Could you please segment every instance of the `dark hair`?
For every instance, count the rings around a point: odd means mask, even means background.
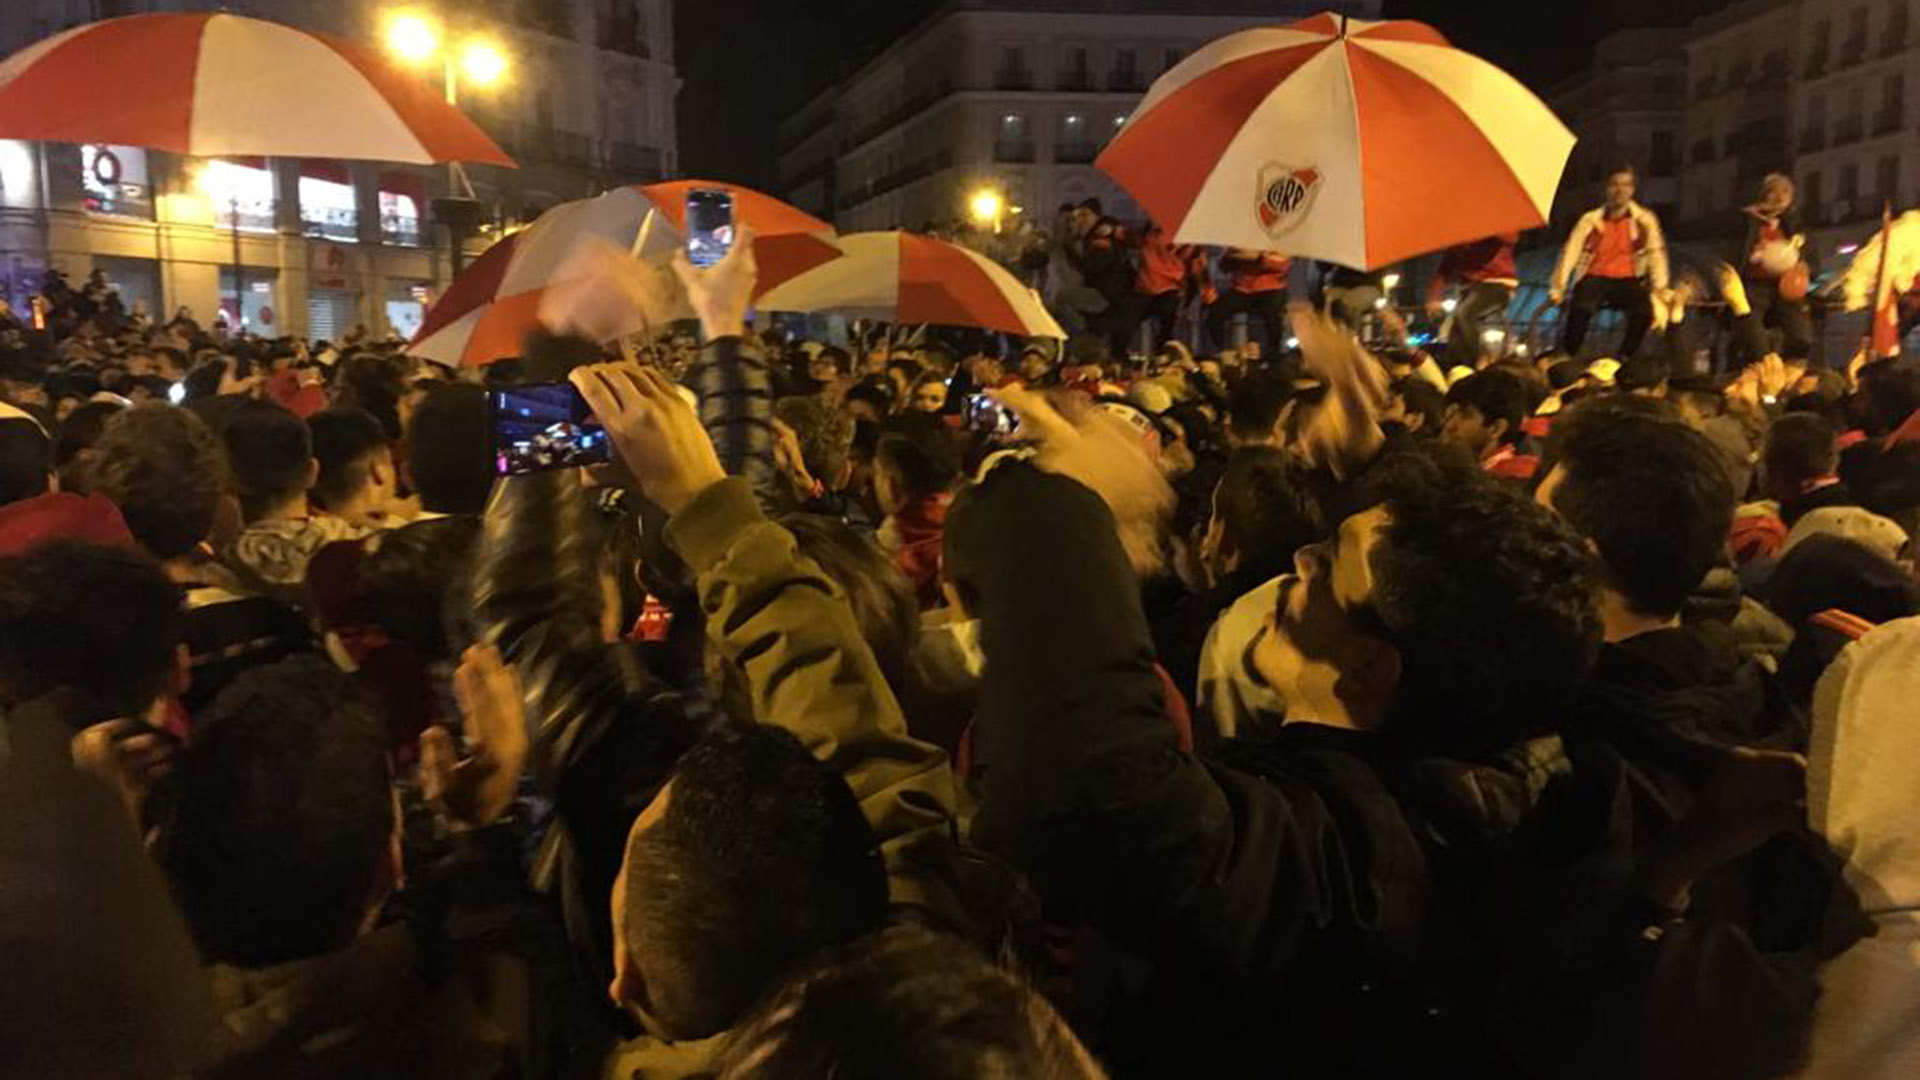
[[[151,558],[130,550],[62,540],[41,544],[20,555],[0,557],[0,681],[7,697],[20,702],[63,687],[79,692],[99,718],[140,715],[161,692],[171,670],[180,633],[180,591]]]
[[[1763,457],[1764,468],[1770,478],[1798,483],[1834,473],[1838,463],[1837,432],[1830,420],[1813,413],[1789,413],[1776,420],[1769,433]]]
[[[850,373],[852,369],[852,356],[847,350],[836,346],[829,345],[822,348],[815,359],[826,361],[832,365],[838,374],[844,376]]]
[[[1661,617],[1674,616],[1720,558],[1731,527],[1736,494],[1722,453],[1704,436],[1682,423],[1579,407],[1568,410],[1555,424],[1551,440],[1561,480],[1552,493],[1552,507],[1600,551],[1603,579],[1638,614]]]
[[[161,831],[160,860],[197,944],[207,961],[257,969],[335,952],[351,943],[376,895],[380,870],[397,821],[379,711],[351,679],[323,658],[307,656],[249,670],[236,678],[196,720],[194,741],[177,768],[176,802]]]
[[[92,488],[118,505],[133,536],[152,554],[165,561],[189,554],[211,533],[227,483],[228,469],[225,451],[211,431],[192,413],[162,405],[145,405],[126,410],[107,423],[87,472]]]
[[[399,406],[407,391],[404,361],[398,357],[369,352],[359,352],[342,361],[334,376],[338,392],[335,402],[336,407],[352,407],[365,411],[376,419],[388,441],[398,441],[402,436]]]
[[[1077,204],[1076,209],[1087,209],[1092,211],[1098,215],[1104,214],[1104,209],[1102,201],[1096,197],[1088,197]]]
[[[109,420],[124,410],[127,406],[113,401],[86,401],[79,405],[57,426],[52,449],[52,460],[56,469],[64,469],[84,451],[96,445]]]
[[[1245,564],[1271,568],[1274,575],[1287,569],[1297,549],[1315,541],[1323,531],[1314,505],[1290,478],[1287,455],[1276,447],[1248,446],[1232,451],[1214,495],[1214,512],[1220,517],[1226,538]]]
[[[1241,441],[1266,441],[1274,436],[1277,423],[1287,403],[1293,396],[1292,388],[1273,370],[1263,369],[1249,374],[1238,382],[1232,390],[1228,408],[1228,428],[1231,435]]]
[[[1510,372],[1490,368],[1462,378],[1447,392],[1447,405],[1474,409],[1487,425],[1503,420],[1507,424],[1500,438],[1503,444],[1516,443],[1522,435],[1521,424],[1527,413],[1528,390],[1524,383]]]
[[[784,985],[729,1037],[716,1073],[723,1080],[808,1080],[830,1076],[840,1080],[976,1080],[983,1077],[1019,1077],[1034,1080],[1092,1080],[1102,1074],[1043,996],[958,939],[913,926],[897,926],[832,951]]]
[[[225,444],[244,518],[251,522],[276,505],[304,493],[313,452],[308,425],[290,411],[272,403],[244,398],[217,410],[218,420],[213,425]]]
[[[1390,383],[1389,394],[1400,398],[1407,411],[1420,413],[1423,419],[1421,431],[1426,434],[1436,433],[1444,419],[1446,399],[1444,392],[1427,380],[1418,376],[1408,376]]]
[[[782,519],[782,523],[794,536],[801,554],[813,560],[845,593],[848,606],[884,678],[897,694],[903,693],[919,633],[919,609],[914,590],[891,557],[872,538],[835,519],[813,514],[792,514]]]
[[[1637,170],[1631,163],[1621,163],[1609,169],[1605,179],[1610,180],[1613,176],[1624,174],[1637,178]]]
[[[380,542],[360,562],[359,577],[375,622],[394,640],[408,644],[426,661],[451,660],[457,650],[450,628],[459,624],[458,613],[465,609],[470,570],[482,527],[478,515],[459,515],[416,523],[381,534]]]
[[[380,423],[373,415],[357,408],[336,406],[310,416],[307,421],[314,457],[319,463],[318,475],[310,493],[313,502],[322,508],[338,511],[364,490],[367,484],[367,465],[378,453],[388,447],[388,439]]]
[[[37,424],[28,419],[0,419],[0,506],[44,494],[49,490],[48,480],[53,467],[52,444]]]
[[[1877,437],[1886,435],[1899,427],[1920,408],[1920,371],[1888,359],[1864,365],[1859,374],[1859,392],[1865,427],[1869,435]]]
[[[846,413],[818,396],[782,398],[775,403],[773,415],[794,432],[806,468],[815,480],[830,486],[838,482],[846,468],[854,435],[854,421]]]
[[[1575,691],[1592,667],[1600,642],[1593,557],[1563,521],[1516,489],[1451,454],[1407,452],[1393,455],[1370,471],[1365,488],[1370,499],[1386,506],[1392,519],[1370,553],[1374,583],[1368,607],[1400,653],[1403,675],[1389,724],[1403,738],[1455,754],[1498,748],[1534,731]]]
[[[452,514],[481,514],[484,510],[494,482],[488,439],[488,408],[486,391],[472,384],[446,383],[432,387],[414,409],[406,440],[408,475],[425,511]]]
[[[872,832],[839,770],[811,755],[789,731],[755,723],[727,729],[705,737],[681,757],[673,773],[665,812],[657,823],[635,832],[627,847],[626,947],[640,966],[654,1014],[673,1038],[701,1038],[725,1029],[799,964],[826,946],[848,941],[877,929],[887,913],[887,879]]]
[[[910,498],[922,498],[949,490],[960,475],[959,458],[943,431],[938,429],[914,434],[891,431],[880,439],[875,452],[876,466],[887,470],[897,477],[904,492]]]

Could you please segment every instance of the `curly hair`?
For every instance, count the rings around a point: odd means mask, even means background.
[[[1601,638],[1595,561],[1589,549],[1556,515],[1484,472],[1437,455],[1403,452],[1376,466],[1367,483],[1373,502],[1386,505],[1391,520],[1369,556],[1374,582],[1369,608],[1402,657],[1402,682],[1387,726],[1406,738],[1457,753],[1491,750],[1535,732],[1585,679],[1597,657]]]
[[[117,503],[134,537],[158,559],[175,559],[191,553],[212,531],[221,498],[229,487],[229,467],[224,445],[194,413],[161,405],[144,405],[128,409],[110,418],[94,448],[88,478],[92,490]]]

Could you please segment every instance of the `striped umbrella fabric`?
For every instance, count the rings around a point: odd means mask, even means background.
[[[416,76],[391,64],[369,47],[332,36],[231,14],[147,14],[78,26],[31,45],[0,62],[0,137],[138,146],[201,157],[239,155],[379,160],[422,164],[453,161],[513,166],[514,162],[479,127]]]
[[[838,239],[843,256],[797,276],[759,296],[758,307],[771,311],[810,312],[833,311],[852,318],[976,328],[1033,337],[1062,338],[1066,336],[1037,293],[991,259],[963,247],[911,233],[894,231],[850,234]]]
[[[1325,13],[1286,26],[1245,31],[1214,41],[1160,77],[1096,163],[1179,241],[1272,251],[1368,270],[1459,243],[1544,224],[1575,137],[1536,96],[1498,67],[1453,47],[1426,24],[1408,21],[1368,22]]]
[[[665,259],[684,242],[673,222],[684,215],[685,188],[723,188],[735,196],[735,221],[749,225],[759,234],[754,247],[763,289],[841,255],[829,225],[771,197],[736,185],[704,181],[683,181],[676,184],[620,187],[592,198],[560,204],[546,211],[528,227],[501,240],[466,268],[427,312],[408,352],[454,366],[482,365],[504,357],[520,355],[525,334],[538,325],[538,312],[546,289],[561,281],[582,238],[592,236],[647,259]]]

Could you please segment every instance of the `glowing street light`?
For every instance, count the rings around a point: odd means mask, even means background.
[[[1388,290],[1393,290],[1400,284],[1401,276],[1399,273],[1389,273],[1384,275],[1382,280],[1384,288]]]
[[[989,189],[983,189],[973,194],[969,202],[969,211],[974,220],[983,224],[989,224],[997,220],[1003,210],[1004,202],[1001,194]]]
[[[1454,312],[1459,304],[1456,298],[1448,297],[1442,301],[1441,305],[1444,311],[1448,313]]]
[[[435,21],[427,15],[413,11],[400,11],[389,16],[385,27],[385,41],[390,52],[407,64],[422,65],[434,57],[440,48],[440,30]]]
[[[467,81],[482,88],[492,86],[504,77],[508,64],[505,54],[492,43],[483,39],[473,39],[464,44],[461,56],[461,71]]]

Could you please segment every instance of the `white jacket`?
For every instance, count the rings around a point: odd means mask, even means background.
[[[1920,830],[1920,728],[1913,704],[1920,699],[1920,618],[1906,618],[1877,627],[1842,652],[1822,678],[1815,693],[1808,774],[1808,821],[1846,860],[1844,874],[1877,931],[1829,963],[1820,973],[1821,992],[1804,1080],[1906,1080],[1920,1075]]]
[[[1670,281],[1666,242],[1658,217],[1638,202],[1629,202],[1626,213],[1632,221],[1636,275],[1649,282],[1653,289],[1665,289]],[[1552,281],[1552,290],[1562,293],[1586,273],[1599,239],[1599,231],[1606,211],[1603,207],[1589,212],[1578,220],[1570,233],[1555,269]]]

